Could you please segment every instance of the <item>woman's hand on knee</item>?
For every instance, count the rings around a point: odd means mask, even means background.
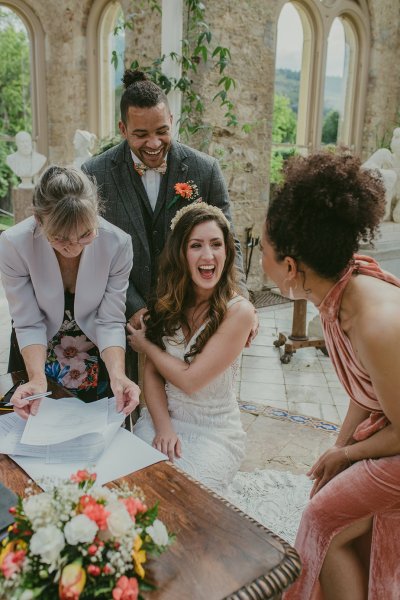
[[[181,458],[182,454],[181,443],[177,435],[172,429],[168,429],[168,430],[156,432],[153,442],[152,446],[167,456],[172,463],[175,458]]]
[[[307,473],[307,476],[314,480],[314,484],[310,493],[310,499],[325,485],[339,473],[344,470],[349,466],[348,460],[343,448],[334,446],[323,453]]]

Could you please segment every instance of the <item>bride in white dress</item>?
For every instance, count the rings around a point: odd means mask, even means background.
[[[238,471],[245,454],[245,438],[236,397],[236,377],[240,356],[254,323],[254,307],[234,291],[234,244],[227,220],[218,208],[202,203],[196,203],[180,209],[171,225],[172,231],[165,247],[160,266],[156,300],[150,304],[150,313],[139,331],[128,325],[128,341],[134,350],[145,353],[144,390],[147,405],[134,428],[134,433],[164,453],[181,469],[216,492],[292,543],[311,485],[306,477],[278,471],[260,470],[248,473]]]
[[[223,493],[237,472],[245,454],[245,438],[236,397],[236,377],[239,357],[251,332],[254,320],[254,309],[250,303],[236,292],[234,272],[234,241],[229,229],[229,223],[219,208],[203,203],[194,203],[180,210],[171,224],[172,229],[160,264],[156,300],[149,308],[150,315],[139,331],[129,326],[128,340],[133,349],[146,354],[144,374],[144,392],[147,404],[134,428],[134,433],[167,455],[183,470],[215,491]]]

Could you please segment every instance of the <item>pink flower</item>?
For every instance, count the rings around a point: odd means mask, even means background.
[[[70,369],[67,374],[63,377],[62,382],[63,385],[68,388],[78,388],[83,382],[87,376],[85,363],[77,358],[72,358],[69,363]]]
[[[83,509],[82,513],[90,519],[95,522],[100,530],[107,530],[107,519],[110,514],[110,512],[105,509],[104,505],[95,503],[90,503]]]
[[[145,512],[147,509],[146,505],[143,504],[139,499],[131,497],[127,497],[129,498],[125,498],[121,499],[121,501],[125,506],[129,514],[133,520],[138,512]]]
[[[5,578],[10,578],[21,569],[22,564],[25,558],[26,554],[25,550],[18,550],[14,552],[12,551],[6,554],[6,555],[2,561],[0,568]]]
[[[112,596],[113,600],[137,600],[139,591],[138,583],[135,578],[129,578],[125,576],[121,576],[117,582],[116,586],[112,592]]]
[[[90,480],[94,482],[95,481],[97,476],[96,473],[89,473],[89,471],[85,469],[86,470],[79,470],[74,474],[70,476],[71,481],[75,483],[81,483]]]
[[[82,361],[89,358],[87,351],[94,347],[94,344],[87,340],[86,335],[74,336],[64,336],[61,340],[60,344],[54,347],[54,351],[57,357],[58,361],[62,367],[70,365],[72,359],[76,358]]]

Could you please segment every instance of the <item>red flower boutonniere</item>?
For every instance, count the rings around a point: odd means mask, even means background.
[[[194,201],[198,202],[202,200],[199,196],[198,186],[193,181],[189,180],[191,181],[180,183],[175,183],[174,188],[176,194],[168,204],[166,209],[170,209],[178,200],[183,199],[188,200],[192,202]]]

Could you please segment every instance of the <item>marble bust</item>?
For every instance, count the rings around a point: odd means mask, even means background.
[[[385,202],[386,200],[385,211],[383,221],[389,221],[391,218],[392,203],[396,194],[396,186],[400,173],[396,172],[392,154],[389,149],[381,148],[372,154],[362,165],[363,168],[378,171],[383,181],[385,189]]]
[[[79,169],[85,161],[89,159],[92,155],[91,150],[93,150],[94,145],[97,138],[95,134],[89,132],[89,131],[77,129],[74,134],[73,143],[75,153],[75,157],[73,161],[73,165]]]
[[[21,131],[16,134],[15,139],[17,147],[17,151],[7,156],[6,161],[7,164],[11,169],[21,180],[21,182],[18,187],[21,188],[34,188],[34,183],[33,179],[35,175],[37,175],[44,165],[46,161],[46,157],[33,150],[32,139],[30,134],[25,131]]]

